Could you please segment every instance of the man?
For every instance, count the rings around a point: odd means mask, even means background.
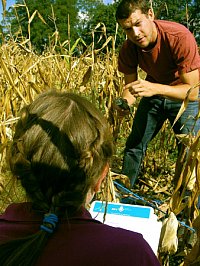
[[[122,173],[129,176],[132,188],[139,173],[140,167],[149,142],[158,133],[166,119],[168,119],[172,125],[187,94],[189,101],[187,108],[180,118],[173,127],[175,134],[188,133],[196,134],[200,128],[200,120],[196,121],[195,117],[198,112],[198,103],[200,72],[200,58],[197,45],[193,35],[187,28],[180,24],[173,22],[161,20],[154,20],[154,14],[148,0],[122,0],[117,9],[116,14],[116,19],[127,35],[127,39],[124,43],[119,53],[119,71],[124,73],[125,85],[122,96],[129,106],[132,105],[137,97],[142,97],[139,104],[133,123],[132,130],[127,140],[125,148]],[[147,73],[146,79],[144,80],[138,78],[138,66]],[[190,91],[188,96],[188,90],[193,87]]]

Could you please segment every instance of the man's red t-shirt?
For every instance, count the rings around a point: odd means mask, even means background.
[[[156,83],[171,85],[179,84],[180,82],[179,73],[187,73],[196,69],[199,69],[200,74],[200,56],[198,52],[197,44],[193,35],[187,28],[179,23],[161,20],[155,20],[154,22],[156,25],[158,34],[157,41],[154,47],[150,50],[146,51],[136,45],[127,39],[124,43],[120,51],[119,56],[118,65],[119,71],[123,73],[128,75],[137,72],[138,66],[147,73],[146,80]]]

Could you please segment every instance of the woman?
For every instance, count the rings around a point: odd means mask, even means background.
[[[10,153],[10,165],[13,175],[19,179],[28,196],[29,202],[11,204],[0,218],[0,265],[21,265],[25,266],[40,265],[106,266],[137,265],[159,265],[158,260],[149,246],[140,234],[105,225],[93,219],[86,208],[100,187],[108,172],[109,164],[113,151],[113,146],[107,122],[101,113],[87,100],[77,95],[68,93],[61,93],[53,91],[42,94],[32,103],[23,109],[17,126]]]

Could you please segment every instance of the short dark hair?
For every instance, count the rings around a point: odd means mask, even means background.
[[[126,19],[134,12],[138,9],[139,11],[140,9],[143,14],[147,14],[150,8],[151,8],[151,4],[149,0],[122,0],[119,4],[116,11],[116,19],[117,21],[121,19]]]

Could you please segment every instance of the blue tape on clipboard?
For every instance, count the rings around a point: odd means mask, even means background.
[[[107,205],[106,214],[119,215],[132,217],[145,218],[149,219],[151,214],[151,208],[149,207],[129,205],[128,204],[124,204],[118,203],[120,204],[114,203],[108,203]],[[106,205],[107,204],[99,201],[95,201],[92,210],[93,212],[102,213],[106,212],[105,211]]]

